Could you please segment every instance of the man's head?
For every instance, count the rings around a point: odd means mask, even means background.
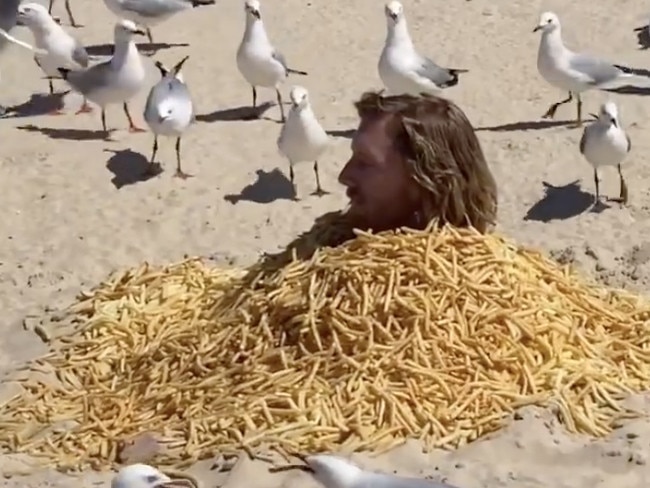
[[[346,186],[350,204],[349,214],[358,226],[378,231],[394,229],[404,226],[422,228],[435,219],[458,226],[472,226],[483,232],[495,222],[497,197],[496,185],[488,167],[473,128],[463,112],[452,102],[439,97],[402,95],[384,97],[376,93],[366,93],[355,105],[361,120],[352,142],[352,156],[341,172],[338,180]]]

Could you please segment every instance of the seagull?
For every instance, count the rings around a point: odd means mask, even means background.
[[[72,12],[70,4],[70,0],[65,0],[65,8],[70,22],[72,27],[81,27],[75,20],[73,15]],[[51,16],[53,7],[55,0],[50,0],[49,4],[48,12]]]
[[[155,174],[157,169],[155,162],[155,157],[158,150],[158,136],[176,137],[176,149],[177,167],[175,176],[185,179],[191,176],[181,170],[181,137],[194,120],[194,113],[192,100],[188,88],[183,79],[180,70],[190,56],[186,56],[174,66],[171,70],[167,70],[160,62],[156,62],[156,66],[160,71],[162,78],[151,90],[146,101],[144,112],[144,118],[154,135],[153,150],[147,174]]]
[[[178,478],[172,479],[167,475],[155,468],[149,465],[137,463],[125,466],[120,469],[111,481],[111,488],[195,488],[199,485],[192,475],[186,475],[186,478]]]
[[[640,75],[641,70],[610,63],[586,54],[574,52],[565,47],[562,39],[560,22],[558,16],[552,12],[544,12],[540,17],[539,23],[532,32],[542,31],[537,60],[537,68],[542,77],[551,85],[567,92],[568,96],[566,99],[551,105],[542,118],[553,118],[559,106],[572,101],[575,96],[577,103],[577,125],[582,126],[582,106],[581,93],[591,89],[609,90],[629,86],[645,88],[650,88],[650,77]]]
[[[300,86],[294,86],[290,93],[292,105],[285,123],[282,127],[277,143],[279,151],[289,160],[290,172],[290,179],[296,193],[293,164],[304,162],[313,161],[313,170],[315,175],[317,187],[314,194],[320,196],[327,194],[322,188],[320,184],[317,160],[326,148],[329,142],[329,137],[316,118],[310,105],[308,91]]]
[[[415,49],[409,33],[403,7],[399,1],[390,1],[384,8],[387,24],[387,34],[384,46],[379,59],[378,68],[379,75],[385,87],[393,94],[410,94],[416,96],[422,93],[437,94],[442,89],[457,85],[459,81],[459,74],[469,71],[464,69],[452,69],[440,67],[431,60],[419,54]]]
[[[279,88],[289,74],[307,75],[306,72],[293,69],[288,67],[285,57],[271,43],[268,37],[261,17],[260,4],[258,0],[245,0],[245,13],[246,21],[244,35],[237,51],[236,59],[239,70],[248,83],[252,86],[253,100],[253,109],[256,109],[257,99],[256,86],[275,88],[281,115],[281,121],[285,123],[285,117],[282,98]]]
[[[146,28],[146,32],[149,42],[153,44],[153,38],[150,28],[168,19],[179,12],[200,6],[216,4],[215,0],[104,0],[105,6],[121,19],[128,19]]]
[[[431,480],[411,477],[407,477],[364,470],[347,460],[337,456],[319,454],[304,458],[300,456],[306,465],[291,465],[281,470],[296,469],[307,472],[321,485],[325,488],[453,488],[453,486]]]
[[[83,71],[74,71],[64,68],[59,68],[59,72],[73,89],[101,107],[101,113],[102,129],[108,139],[109,133],[106,126],[105,109],[107,105],[121,103],[129,123],[129,131],[134,132],[143,132],[144,130],[136,127],[130,115],[127,102],[137,94],[143,86],[145,81],[145,70],[140,55],[133,39],[133,35],[145,35],[144,31],[138,29],[134,22],[127,20],[119,20],[114,29],[114,37],[115,41],[114,54],[110,60],[92,66]]]
[[[50,15],[45,7],[36,3],[22,3],[18,8],[17,24],[28,27],[33,34],[36,48],[43,50],[45,54],[35,54],[34,58],[36,63],[48,77],[49,91],[50,95],[54,94],[54,90],[52,78],[60,78],[61,76],[58,70],[59,67],[75,70],[87,68],[89,64],[89,56],[84,46],[66,32]],[[92,112],[91,108],[85,99],[83,105],[77,113]],[[55,109],[49,114],[58,115],[63,113],[60,109]]]
[[[580,152],[593,167],[596,194],[594,204],[599,203],[599,189],[598,168],[602,166],[616,166],[618,171],[620,183],[620,193],[619,200],[621,204],[626,204],[628,200],[628,190],[621,169],[621,165],[631,149],[631,141],[629,137],[620,125],[617,105],[610,101],[601,105],[599,115],[589,114],[597,120],[585,128],[579,144]]]

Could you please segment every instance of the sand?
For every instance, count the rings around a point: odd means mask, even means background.
[[[163,141],[158,155],[165,172],[144,182],[138,179],[152,148],[152,134],[130,134],[120,107],[109,108],[108,125],[117,129],[114,142],[101,141],[99,114],[72,115],[81,103],[79,97],[66,96],[66,116],[42,115],[47,84],[26,50],[13,46],[0,59],[2,72],[1,103],[12,105],[35,101],[20,117],[1,120],[0,185],[0,305],[1,309],[0,372],[44,350],[34,334],[23,330],[49,310],[69,305],[76,293],[97,283],[114,269],[135,266],[145,259],[158,264],[178,260],[187,255],[203,255],[221,264],[249,264],[262,252],[278,249],[322,213],[345,206],[345,197],[336,177],[349,156],[350,135],[357,122],[352,103],[365,89],[380,88],[376,65],[385,34],[382,6],[379,2],[331,0],[320,5],[293,0],[267,1],[262,7],[267,29],[292,66],[311,75],[289,79],[308,88],[314,109],[334,141],[321,161],[322,185],[332,193],[323,197],[309,196],[315,185],[309,164],[296,168],[300,202],[292,201],[286,161],[277,153],[279,107],[269,105],[259,121],[236,120],[251,102],[251,91],[236,70],[235,52],[243,30],[242,4],[237,0],[220,0],[217,6],[189,12],[154,29],[154,39],[166,43],[153,57],[171,65],[190,53],[184,72],[197,104],[198,122],[184,140],[184,169],[196,177],[187,180],[175,179],[173,141]],[[526,244],[537,246],[564,262],[572,262],[602,283],[642,290],[650,283],[650,200],[647,132],[650,107],[641,96],[614,96],[634,146],[626,170],[631,200],[625,209],[614,203],[599,213],[589,212],[593,190],[592,170],[577,151],[581,130],[539,119],[550,104],[566,96],[543,82],[534,67],[539,36],[531,32],[543,10],[553,9],[562,19],[567,44],[637,68],[650,66],[633,29],[644,22],[647,5],[640,0],[596,3],[586,1],[450,0],[431,3],[404,0],[411,33],[419,49],[444,66],[470,69],[459,85],[445,92],[469,114],[499,185],[499,230]],[[650,421],[641,418],[600,441],[566,434],[548,411],[532,409],[497,435],[452,453],[438,452],[426,455],[413,443],[374,460],[359,455],[361,464],[406,474],[429,475],[466,487],[495,486],[640,486],[649,476]],[[230,473],[218,473],[206,462],[194,468],[207,487],[306,486],[303,474],[262,475],[266,466],[241,459]],[[88,47],[112,42],[113,17],[99,0],[72,0],[75,16],[85,27],[73,31]],[[3,486],[33,486],[82,484],[59,475],[38,472],[2,481]],[[602,187],[604,196],[618,195],[618,180],[614,171],[604,171]],[[595,112],[607,94],[585,94],[585,111]],[[145,91],[131,105],[137,123],[141,125]],[[576,106],[563,106],[557,114],[560,121],[573,120]],[[0,471],[8,477],[17,467],[4,456]],[[258,90],[262,103],[276,99],[272,90]],[[91,474],[84,484],[106,480],[108,475]],[[57,0],[56,13],[66,21],[62,0]],[[26,29],[13,31],[21,39],[32,40]],[[150,65],[152,84],[158,75]]]

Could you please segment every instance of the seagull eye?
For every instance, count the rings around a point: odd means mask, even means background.
[[[550,24],[552,21],[552,19],[548,19],[547,22],[547,24]]]

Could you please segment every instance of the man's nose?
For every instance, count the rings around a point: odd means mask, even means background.
[[[338,179],[339,183],[345,186],[349,186],[349,172],[350,162],[348,161],[344,166],[340,173],[339,174]]]

